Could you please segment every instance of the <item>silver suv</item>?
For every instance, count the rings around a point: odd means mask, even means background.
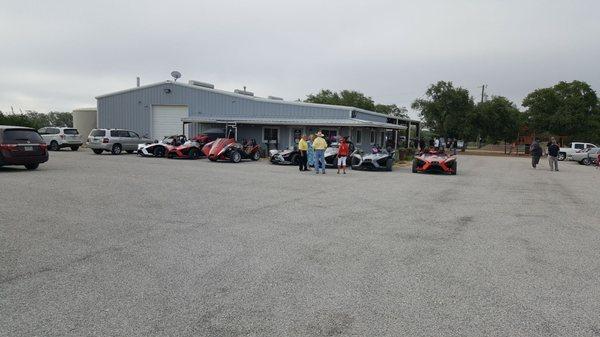
[[[83,142],[79,133],[77,129],[70,127],[44,127],[38,130],[39,135],[40,134],[50,150],[57,151],[62,148],[69,147],[73,151],[77,151]]]
[[[105,151],[109,151],[115,155],[121,154],[124,151],[132,153],[138,150],[138,144],[142,143],[151,142],[150,138],[141,137],[135,132],[129,130],[119,129],[93,129],[90,133],[88,139],[87,146],[92,149],[95,154],[100,154]]]

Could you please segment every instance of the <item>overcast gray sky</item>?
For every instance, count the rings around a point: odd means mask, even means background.
[[[600,90],[600,0],[469,1],[465,0],[413,1],[340,0],[264,1],[133,1],[0,1],[0,110],[21,109],[69,111],[76,107],[96,106],[94,96],[135,86],[135,76],[140,76],[143,84],[170,79],[170,70],[180,70],[184,80],[194,79],[214,83],[218,88],[229,90],[246,86],[258,96],[274,95],[294,100],[324,88],[357,90],[373,97],[376,102],[408,106],[425,91],[428,85],[439,80],[448,80],[468,89],[475,98],[480,95],[479,85],[487,83],[489,94],[505,95],[519,104],[525,95],[536,88],[550,86],[559,81],[583,80]]]

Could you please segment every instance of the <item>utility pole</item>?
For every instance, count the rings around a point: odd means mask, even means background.
[[[485,92],[486,84],[484,84],[480,87],[482,88],[481,97],[481,103],[485,102],[484,101]]]
[[[484,84],[480,87],[482,88],[481,95],[481,103],[485,102],[484,101],[485,92],[486,84]],[[481,144],[480,140],[481,136],[479,132],[477,138],[477,148],[479,149],[481,148]]]

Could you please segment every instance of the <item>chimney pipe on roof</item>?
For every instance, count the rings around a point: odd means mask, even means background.
[[[136,79],[136,86],[139,87],[140,87],[140,79],[139,75]]]

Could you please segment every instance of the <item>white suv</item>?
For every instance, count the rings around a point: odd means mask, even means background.
[[[73,151],[77,151],[83,143],[81,138],[77,129],[69,127],[45,127],[38,130],[39,135],[40,134],[50,150],[57,151],[62,148],[69,147]]]

